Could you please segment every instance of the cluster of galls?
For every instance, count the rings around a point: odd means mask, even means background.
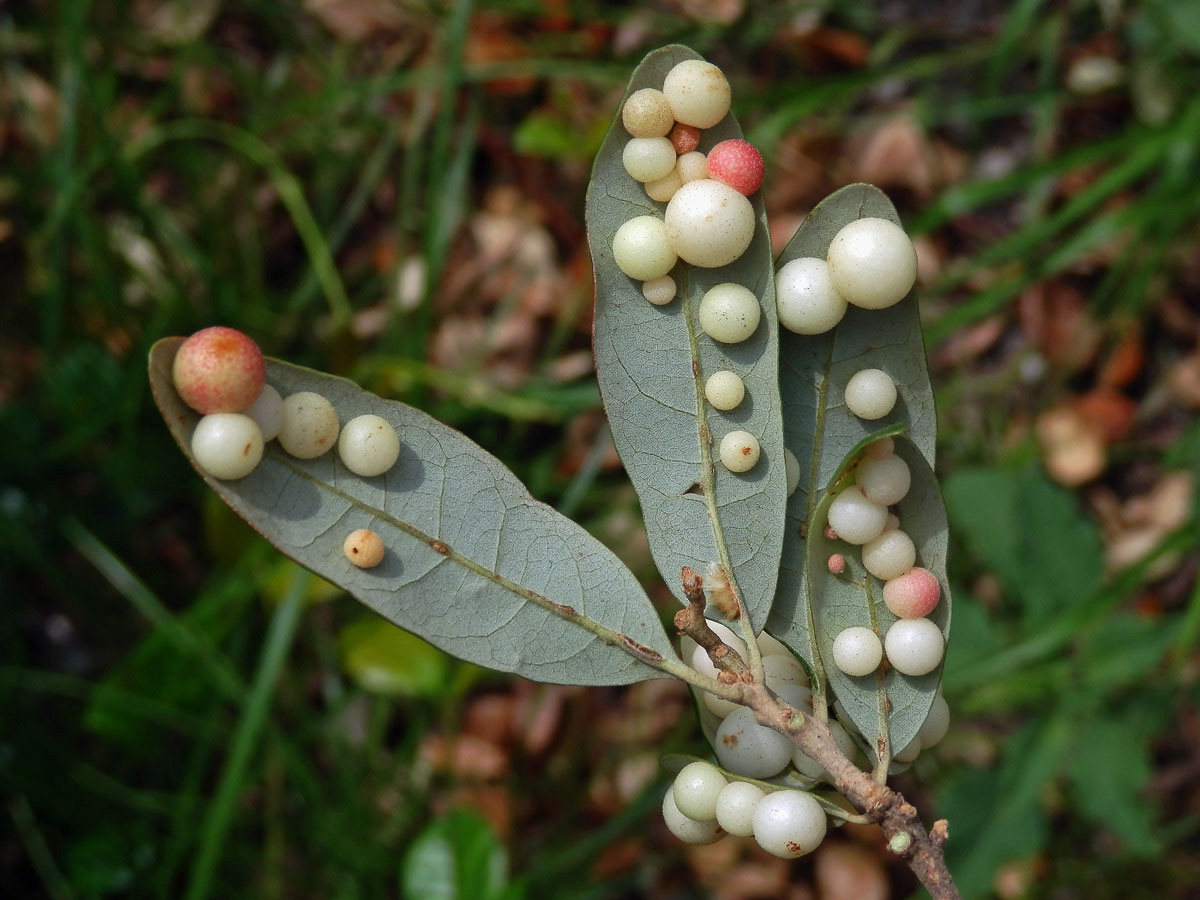
[[[259,346],[243,332],[216,325],[193,334],[179,346],[173,365],[173,384],[182,401],[202,416],[192,435],[192,456],[205,473],[222,480],[236,480],[249,476],[262,460],[266,444],[277,439],[283,450],[297,459],[316,459],[337,446],[339,457],[348,470],[362,477],[380,477],[392,468],[399,457],[400,443],[395,427],[377,415],[361,415],[341,426],[337,412],[327,398],[314,392],[297,392],[284,398],[275,387],[266,383],[266,364]],[[349,562],[365,569],[379,564],[384,554],[383,542],[375,532],[361,528],[348,536],[343,549]]]
[[[882,642],[874,631],[864,625],[844,629],[833,642],[833,663],[850,676],[866,676],[876,671],[885,653],[892,668],[904,675],[921,676],[933,671],[943,661],[944,641],[939,627],[927,617],[939,603],[941,588],[935,574],[916,564],[916,548],[911,538],[901,528],[901,520],[887,509],[907,496],[911,483],[911,472],[902,458],[894,454],[894,442],[889,438],[872,443],[854,469],[854,483],[844,488],[831,502],[828,511],[829,536],[861,548],[861,560],[868,573],[884,582],[883,599],[888,610],[900,620],[891,625]],[[845,565],[843,556],[836,554],[830,558],[830,571],[839,575]]]
[[[625,275],[642,282],[643,295],[654,305],[669,305],[676,297],[676,283],[669,273],[679,261],[702,268],[717,268],[734,262],[748,249],[757,227],[757,218],[748,197],[759,190],[765,173],[761,154],[748,142],[738,139],[720,141],[705,154],[699,151],[702,130],[719,124],[729,112],[732,91],[719,67],[695,58],[673,66],[660,89],[642,88],[626,98],[621,119],[630,136],[621,158],[629,176],[642,184],[650,200],[667,204],[663,216],[637,216],[618,227],[613,242],[614,261]],[[712,340],[727,344],[741,343],[755,334],[761,319],[760,299],[747,287],[734,281],[714,285],[702,297],[696,313],[700,327]],[[754,468],[760,457],[760,443],[754,433],[738,428],[723,435],[717,455],[729,472],[744,473]],[[745,400],[746,387],[739,373],[723,369],[708,376],[704,391],[707,402],[719,412],[733,411]]]

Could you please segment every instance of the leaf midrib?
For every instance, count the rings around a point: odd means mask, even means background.
[[[697,436],[700,454],[700,483],[721,565],[742,607],[741,592],[738,586],[726,543],[717,505],[714,468],[712,458],[712,441],[711,430],[708,425],[708,405],[705,393],[698,338],[690,293],[690,282],[684,269],[681,279],[683,287],[682,303],[697,405]]]
[[[607,643],[619,646],[630,640],[627,636],[580,614],[571,606],[558,603],[501,575],[458,551],[445,542],[379,508],[369,504],[317,477],[302,466],[278,453],[271,453],[271,459],[289,470],[292,474],[341,499],[351,506],[391,525],[411,537],[428,545],[434,552],[498,586],[562,619],[585,629]]]

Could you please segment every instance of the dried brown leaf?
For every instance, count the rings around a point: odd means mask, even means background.
[[[819,900],[888,900],[891,894],[887,875],[878,856],[859,846],[827,839],[816,851],[814,863],[814,874]]]

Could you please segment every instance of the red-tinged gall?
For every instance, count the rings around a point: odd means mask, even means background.
[[[884,602],[888,609],[895,615],[903,619],[917,619],[926,616],[936,607],[940,597],[940,586],[935,576],[925,568],[914,567],[907,572],[884,583]]]
[[[709,177],[727,184],[742,194],[748,196],[756,192],[762,184],[765,172],[764,162],[758,150],[746,140],[730,139],[719,143],[710,150],[707,156],[707,162]]]
[[[844,573],[846,566],[844,555],[835,553],[829,556],[827,563],[829,571],[833,574],[838,575]]]
[[[672,128],[668,137],[675,149],[677,155],[682,155],[696,150],[699,145],[700,134],[699,129],[694,126],[677,122]]]
[[[223,326],[214,326],[195,333],[180,345],[173,363],[173,379],[176,390],[187,405],[202,414],[242,412],[253,404],[263,390],[266,375],[264,358],[257,344],[242,332]]]

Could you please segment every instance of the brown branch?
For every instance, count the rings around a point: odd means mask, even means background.
[[[710,658],[720,671],[718,678],[724,683],[731,684],[751,681],[749,669],[740,655],[730,647],[711,629],[705,616],[706,600],[703,588],[703,579],[688,566],[683,566],[681,573],[683,589],[689,604],[674,615],[673,623],[680,633],[690,638],[707,651]]]
[[[890,849],[904,860],[935,900],[961,900],[961,896],[945,863],[943,849],[948,836],[948,823],[939,819],[928,833],[921,822],[916,809],[899,793],[874,781],[869,774],[857,768],[837,747],[826,723],[788,706],[770,694],[766,686],[751,684],[743,687],[743,702],[754,710],[758,722],[788,736],[804,753],[812,758],[830,774],[839,790],[867,817],[882,827]]]
[[[674,623],[678,630],[704,648],[720,671],[718,680],[727,684],[741,684],[740,702],[754,710],[758,722],[783,734],[829,773],[838,789],[869,819],[882,827],[890,849],[904,860],[935,900],[961,900],[961,896],[945,864],[943,848],[948,836],[948,826],[945,820],[935,822],[930,832],[926,832],[915,809],[901,794],[876,781],[852,763],[837,747],[826,722],[789,706],[777,697],[763,683],[755,683],[745,662],[712,631],[704,614],[706,603],[701,577],[686,566],[682,568],[682,585],[689,604],[675,614]]]

